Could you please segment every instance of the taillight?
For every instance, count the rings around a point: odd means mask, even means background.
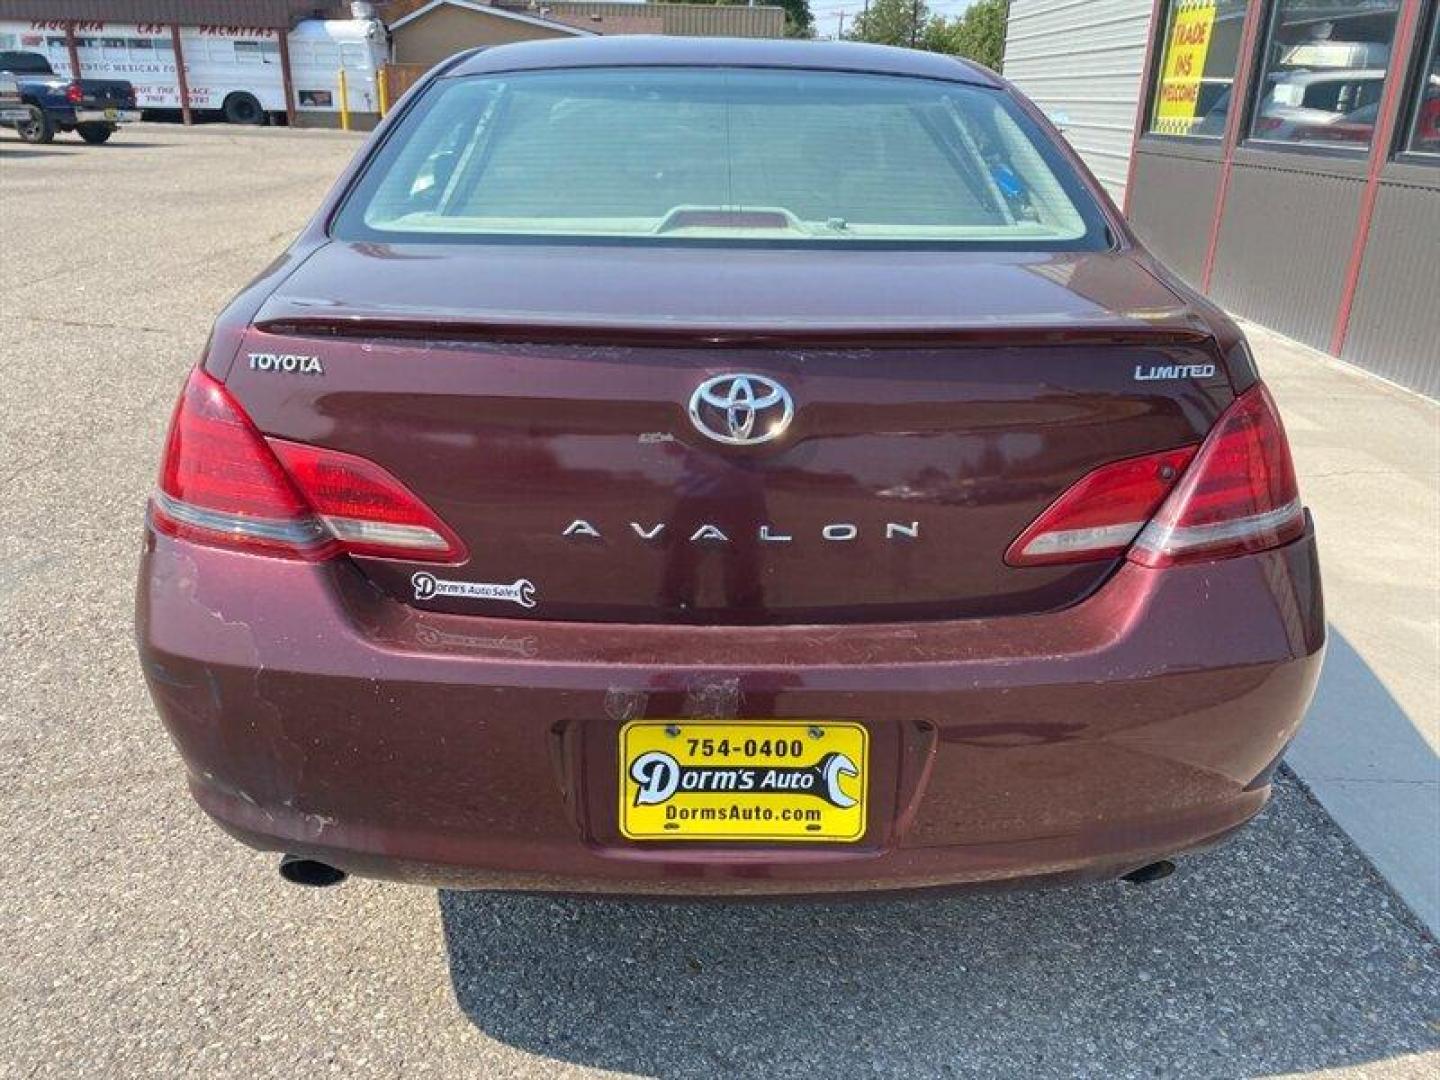
[[[1256,384],[1228,406],[1202,445],[1185,476],[1140,535],[1128,557],[1144,566],[1161,567],[1184,561],[1219,558],[1265,550],[1291,542],[1305,531],[1305,519],[1288,442],[1275,404],[1264,384]]]
[[[335,554],[335,545],[243,411],[219,383],[197,368],[187,381],[173,415],[158,486],[152,502],[154,525],[162,532],[202,542],[297,557],[322,558]]]
[[[161,532],[208,544],[311,560],[349,553],[445,562],[461,561],[466,553],[459,539],[413,493],[380,466],[352,455],[278,440],[268,442],[222,385],[197,367],[185,385],[174,414],[152,508],[152,522]]]
[[[1012,566],[1028,566],[1086,561],[1117,556],[1126,550],[1170,492],[1197,449],[1194,445],[1109,463],[1082,477],[1036,519],[1009,548],[1004,559]]]
[[[84,97],[82,88],[77,82],[71,82],[66,89],[66,97],[67,101],[73,104],[78,104],[82,102]]]
[[[464,557],[462,542],[419,498],[383,468],[363,458],[313,446],[273,439],[268,442],[293,480],[332,535],[338,539],[348,553],[452,562]]]

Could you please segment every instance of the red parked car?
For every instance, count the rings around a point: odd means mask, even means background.
[[[177,405],[149,514],[137,609],[144,673],[202,808],[245,844],[282,853],[286,877],[316,885],[359,874],[449,886],[658,894],[808,893],[1162,874],[1173,855],[1214,843],[1257,814],[1310,699],[1325,639],[1315,542],[1277,411],[1233,322],[1157,264],[1038,110],[991,72],[939,55],[848,44],[600,37],[519,44],[458,56],[409,94],[370,141],[293,247],[226,308]]]

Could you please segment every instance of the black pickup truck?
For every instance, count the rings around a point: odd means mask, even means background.
[[[15,128],[24,142],[49,143],[58,131],[76,131],[87,143],[102,143],[108,140],[119,125],[141,119],[133,85],[127,80],[95,79],[67,79],[55,74],[47,59],[39,53],[17,51],[0,51],[0,73],[9,73],[16,80],[21,98],[28,114],[26,119],[4,123]]]

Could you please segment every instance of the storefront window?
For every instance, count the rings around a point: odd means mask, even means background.
[[[1262,53],[1264,63],[1251,135],[1258,140],[1364,151],[1371,143],[1388,70],[1401,0],[1277,0]]]
[[[1415,102],[1411,114],[1411,124],[1406,149],[1411,153],[1440,155],[1440,12],[1436,13],[1431,30],[1428,55],[1420,73]]]
[[[1154,134],[1206,138],[1223,137],[1230,106],[1248,0],[1170,0],[1166,10],[1165,31],[1148,130]]]

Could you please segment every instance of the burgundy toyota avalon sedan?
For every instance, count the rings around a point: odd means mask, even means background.
[[[1276,408],[1236,325],[1156,262],[1038,110],[989,71],[939,55],[846,44],[597,36],[464,53],[430,74],[377,130],[298,241],[225,309],[177,404],[150,508],[137,602],[144,675],[203,809],[243,843],[283,853],[286,877],[315,885],[361,874],[460,887],[664,894],[808,893],[1119,876],[1158,877],[1172,855],[1213,843],[1257,814],[1312,694],[1325,638],[1315,541]]]

